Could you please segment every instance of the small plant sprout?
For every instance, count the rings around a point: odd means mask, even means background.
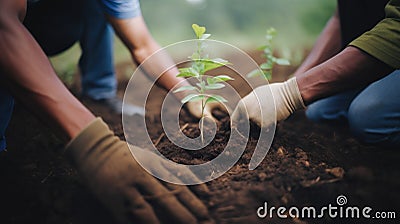
[[[182,77],[189,78],[193,77],[197,80],[194,86],[183,86],[175,90],[174,93],[184,91],[189,91],[193,92],[184,97],[180,102],[184,104],[190,102],[201,101],[201,111],[200,134],[202,143],[204,143],[204,136],[203,132],[204,120],[204,111],[208,103],[215,102],[223,103],[228,101],[220,95],[206,93],[207,90],[215,90],[224,88],[225,86],[224,82],[232,80],[234,79],[227,75],[209,76],[205,77],[205,72],[230,64],[229,62],[220,58],[210,59],[205,52],[206,47],[205,42],[211,35],[206,33],[206,28],[193,23],[192,28],[196,36],[197,48],[190,58],[192,62],[190,67],[180,68],[177,77]]]
[[[267,80],[271,80],[273,68],[275,64],[282,65],[290,65],[290,61],[284,58],[277,58],[273,56],[273,40],[276,35],[277,35],[277,31],[273,28],[272,27],[268,29],[267,28],[266,37],[265,35],[266,41],[265,45],[262,46],[257,49],[264,51],[262,57],[266,58],[266,62],[261,64],[260,67],[262,71],[262,74],[257,70],[255,70],[251,72],[246,76],[248,77],[254,77],[262,75],[263,77]]]

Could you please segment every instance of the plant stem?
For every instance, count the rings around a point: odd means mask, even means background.
[[[206,104],[205,105],[205,101],[206,100],[202,99],[202,111],[201,116],[200,129],[200,133],[202,144],[204,144],[204,111]]]
[[[199,125],[200,127],[200,135],[202,144],[204,144],[204,116],[205,102],[206,102],[204,98],[202,99],[201,110],[201,121]],[[200,60],[202,60],[202,41],[203,40],[199,39],[197,45],[197,52],[199,59]],[[204,76],[203,72],[200,72],[198,79],[199,83],[202,83],[203,81],[202,77]],[[203,85],[201,85],[200,92],[200,94],[204,94],[205,90],[203,87]],[[197,63],[201,64],[200,61],[195,63]]]

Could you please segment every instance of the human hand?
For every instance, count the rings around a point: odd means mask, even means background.
[[[194,117],[198,119],[202,118],[202,102],[200,101],[189,101],[185,104],[188,112]],[[218,102],[210,102],[208,103],[207,103],[204,109],[204,117],[209,118],[215,121],[218,120],[212,115],[212,111],[216,109],[227,110],[222,103]]]
[[[258,87],[242,99],[239,102],[233,113],[232,118],[233,121],[238,121],[247,115],[250,120],[254,122],[259,126],[263,128],[275,123],[276,121],[280,121],[288,118],[291,114],[297,110],[305,108],[304,103],[297,84],[296,78],[292,78],[284,82],[271,84]],[[276,117],[272,117],[270,113],[267,113],[272,105],[272,99],[276,109]],[[267,98],[267,92],[271,90],[273,98]]]
[[[157,180],[143,169],[134,158],[131,153],[127,143],[117,138],[104,122],[100,119],[96,119],[75,138],[70,142],[66,148],[66,152],[74,166],[76,167],[84,182],[95,195],[113,214],[120,223],[199,223],[213,223],[204,204],[190,191],[186,187],[167,183]],[[141,162],[143,158],[152,160],[152,168],[151,172],[155,172],[161,176],[174,176],[173,167],[168,166],[159,159],[154,159],[156,156],[152,153],[136,147],[131,147],[135,152],[135,156],[141,156]],[[189,170],[183,171],[179,172],[175,178],[180,178],[179,174],[187,178],[197,178]]]

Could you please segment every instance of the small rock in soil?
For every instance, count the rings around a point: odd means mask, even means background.
[[[269,176],[265,173],[263,172],[258,174],[258,179],[261,181],[265,181],[268,177]]]
[[[325,169],[326,172],[332,175],[337,178],[343,178],[343,177],[345,173],[344,169],[341,167],[336,167],[329,169]]]
[[[277,152],[278,156],[284,157],[283,156],[285,155],[286,151],[283,146],[280,146],[277,150]]]
[[[308,157],[305,151],[300,148],[295,148],[296,156],[296,158],[306,160],[308,160]]]
[[[305,167],[309,167],[310,165],[309,161],[302,161],[302,162]]]

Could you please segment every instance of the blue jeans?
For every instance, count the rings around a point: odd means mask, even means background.
[[[11,116],[13,109],[14,101],[12,97],[7,91],[2,88],[0,88],[0,151],[4,150],[6,148],[5,131],[11,117]]]
[[[364,89],[349,91],[317,101],[307,107],[306,116],[313,121],[321,122],[347,123],[351,131],[356,138],[362,142],[368,144],[380,145],[392,148],[400,146],[400,70],[397,70],[389,75],[371,84]]]
[[[48,56],[58,54],[71,47],[74,43],[79,42],[82,52],[79,61],[79,66],[81,73],[81,77],[82,95],[86,95],[94,99],[101,99],[114,97],[116,93],[117,82],[115,76],[113,56],[113,32],[112,28],[105,18],[103,10],[97,0],[87,0],[83,1],[77,0],[63,0],[59,1],[47,0],[42,0],[28,7],[27,14],[24,23]]]
[[[101,99],[115,97],[117,84],[115,76],[113,57],[113,30],[106,20],[103,12],[97,0],[62,0],[58,1],[48,0],[42,0],[37,3],[28,6],[27,14],[24,23],[26,27],[35,38],[46,54],[50,56],[60,53],[71,47],[74,43],[79,42],[82,52],[79,62],[82,78],[82,94],[95,99]],[[11,116],[14,101],[12,97],[4,88],[0,88],[0,151],[6,148],[4,136],[5,130]]]

